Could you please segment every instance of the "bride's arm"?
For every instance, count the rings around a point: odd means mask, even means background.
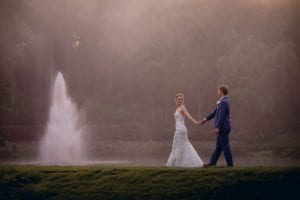
[[[186,117],[195,124],[199,124],[199,122],[194,119],[189,113],[185,107],[186,106],[182,106],[181,110]]]

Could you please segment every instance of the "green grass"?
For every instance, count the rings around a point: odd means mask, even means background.
[[[262,167],[242,168],[183,168],[151,167],[117,166],[40,166],[22,165],[16,166],[2,165],[0,168],[0,199],[173,199],[202,199],[296,199],[300,199],[300,168],[266,168]]]

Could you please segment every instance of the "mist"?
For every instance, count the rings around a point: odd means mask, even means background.
[[[7,0],[0,2],[0,156],[1,162],[14,161],[34,160],[38,154],[38,143],[45,134],[51,101],[51,88],[57,74],[60,70],[65,78],[68,93],[81,112],[85,113],[88,130],[83,137],[87,144],[89,160],[123,160],[145,164],[164,165],[170,152],[174,130],[175,93],[181,92],[185,95],[186,107],[197,120],[214,110],[218,99],[217,88],[219,84],[228,84],[231,109],[232,131],[230,135],[233,155],[238,165],[300,165],[300,124],[297,116],[300,110],[300,91],[298,87],[300,70],[300,32],[299,15],[300,3],[296,0],[159,0],[155,1],[137,0],[56,0],[52,1],[24,0]],[[202,159],[207,161],[215,145],[215,136],[213,132],[213,123],[203,127],[197,127],[187,122],[189,138]]]

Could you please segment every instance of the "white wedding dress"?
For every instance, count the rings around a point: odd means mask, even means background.
[[[176,111],[174,115],[175,120],[176,124],[175,126],[176,128],[175,134],[173,139],[172,150],[166,165],[168,166],[183,167],[201,167],[203,166],[203,162],[193,147],[188,139],[187,132],[187,128],[186,128],[184,120],[185,118],[180,112]]]

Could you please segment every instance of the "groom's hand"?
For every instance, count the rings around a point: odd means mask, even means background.
[[[215,134],[217,134],[218,135],[220,130],[218,129],[220,128],[215,128],[214,130]]]
[[[204,120],[203,118],[200,122],[200,125],[204,125],[207,121],[205,117]]]

